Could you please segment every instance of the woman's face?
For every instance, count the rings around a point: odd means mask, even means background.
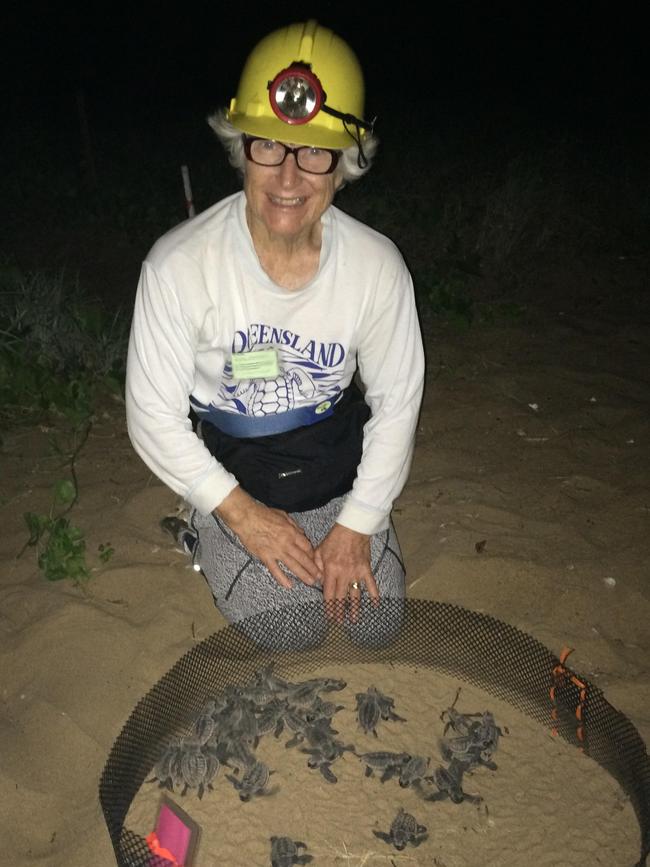
[[[261,230],[271,237],[278,237],[284,240],[292,240],[310,236],[312,230],[319,225],[321,216],[331,203],[338,188],[342,182],[337,172],[321,175],[307,173],[299,169],[293,154],[288,154],[280,166],[262,166],[250,161],[246,161],[244,183],[250,227],[254,235]]]

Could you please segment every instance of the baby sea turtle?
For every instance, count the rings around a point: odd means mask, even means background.
[[[181,760],[181,776],[184,787],[180,795],[185,795],[188,789],[197,789],[200,800],[206,788],[212,789],[212,781],[216,776],[220,768],[220,763],[214,751],[202,748],[202,744],[196,743],[186,744]]]
[[[367,734],[371,733],[378,738],[376,727],[381,718],[381,710],[374,694],[367,692],[364,693],[357,693],[355,697],[356,699],[357,719],[360,727]]]
[[[394,700],[380,692],[375,686],[370,686],[365,693],[359,693],[355,695],[357,706],[357,717],[359,724],[365,733],[372,733],[377,738],[376,726],[380,720],[389,720],[405,722],[406,720],[395,713],[394,709]]]
[[[440,743],[440,751],[442,756],[445,761],[457,761],[465,766],[466,771],[480,765],[487,767],[492,770],[497,770],[497,765],[490,759],[491,751],[483,749],[479,743],[477,743],[471,735],[443,739]]]
[[[290,684],[287,690],[287,698],[290,704],[302,706],[310,705],[320,692],[340,691],[346,687],[346,682],[340,679],[326,678],[315,678],[295,684]]]
[[[318,769],[326,781],[330,783],[337,783],[338,779],[331,769],[332,760],[325,756],[320,750],[313,749],[303,751],[310,753],[310,757],[307,762],[309,769]]]
[[[289,682],[275,674],[273,670],[274,664],[272,663],[265,667],[256,671],[253,677],[253,683],[267,688],[273,692],[276,696],[283,695],[289,686]]]
[[[176,787],[182,786],[182,774],[181,765],[184,752],[183,742],[178,738],[173,740],[168,744],[159,760],[155,764],[153,770],[153,776],[146,782],[158,782],[160,788],[165,788],[171,791]]]
[[[331,770],[331,764],[342,755],[345,751],[356,752],[353,745],[345,745],[341,741],[334,739],[323,739],[319,745],[311,748],[302,748],[302,751],[310,755],[307,763],[309,768],[318,769],[326,780],[331,783],[337,783],[337,778]]]
[[[267,706],[270,702],[278,700],[284,696],[277,693],[278,692],[262,684],[250,684],[241,689],[241,697],[250,703],[256,710],[260,710]]]
[[[425,800],[436,801],[448,798],[456,805],[466,800],[472,803],[478,804],[482,802],[481,796],[467,794],[462,787],[463,775],[467,767],[454,758],[447,767],[439,766],[433,774],[433,780],[438,791],[432,794],[425,796]]]
[[[324,744],[334,741],[334,736],[338,734],[338,730],[332,729],[329,718],[321,718],[316,722],[308,723],[304,730],[304,739],[308,741],[309,746],[319,748]]]
[[[257,719],[252,703],[246,700],[239,698],[231,704],[217,717],[217,725],[221,733],[227,733],[235,736],[241,741],[246,743],[251,747],[256,748],[259,742],[259,736]]]
[[[203,708],[201,713],[195,718],[192,724],[192,732],[195,738],[202,744],[207,743],[215,732],[216,727],[216,722],[211,707]]]
[[[267,704],[260,712],[257,717],[257,727],[258,735],[261,736],[273,732],[274,736],[279,738],[284,726],[283,715],[286,709],[286,701],[276,698]]]
[[[269,790],[266,788],[268,784],[270,776],[274,771],[270,770],[266,764],[260,761],[255,761],[250,767],[246,769],[241,779],[234,775],[227,775],[226,778],[234,787],[239,793],[240,800],[244,802],[250,801],[253,796],[258,795],[265,795],[272,794],[274,790]]]
[[[483,753],[491,755],[497,748],[500,736],[505,732],[496,724],[493,714],[486,710],[474,723],[471,728],[470,733],[476,743],[479,744]]]
[[[382,693],[374,687],[369,688],[375,693],[377,701],[379,705],[382,719],[387,720],[406,722],[406,719],[396,714],[394,710],[394,700],[393,698]]]
[[[285,743],[285,747],[289,748],[305,741],[306,733],[310,725],[305,716],[297,710],[287,706],[283,712],[281,718],[282,722],[294,735]],[[282,729],[280,726],[280,733]]]
[[[419,825],[414,816],[400,808],[392,823],[389,833],[373,830],[374,835],[388,843],[390,843],[398,850],[403,850],[409,842],[416,847],[428,837],[426,826]]]
[[[479,755],[484,761],[475,761],[490,766],[489,761],[498,746],[499,738],[504,734],[504,730],[497,726],[493,714],[489,711],[474,713],[461,713],[454,708],[459,696],[459,690],[451,706],[441,713],[441,718],[445,723],[443,734],[443,741],[450,744],[450,751],[457,755],[466,751],[468,760]],[[450,728],[457,738],[445,738]]]
[[[418,783],[422,780],[430,777],[429,771],[430,761],[430,757],[416,756],[409,756],[407,761],[402,764],[399,774],[399,783],[400,787],[405,788]]]
[[[239,772],[252,766],[255,761],[255,756],[249,747],[247,743],[240,740],[234,735],[224,735],[210,741],[207,746],[215,750],[215,754],[221,763]]]
[[[309,707],[305,711],[305,717],[309,723],[317,723],[324,719],[328,720],[330,723],[334,715],[339,711],[344,709],[344,705],[340,705],[333,702],[323,701],[321,697],[317,696]]]
[[[280,837],[274,836],[270,838],[271,844],[271,867],[291,867],[296,864],[303,865],[312,861],[313,857],[308,854],[299,855],[299,850],[308,848],[304,842],[294,841],[288,837]]]
[[[411,756],[405,753],[381,751],[358,754],[358,758],[366,765],[365,774],[368,778],[376,772],[381,772],[381,782],[385,782],[397,773],[401,771],[405,764],[411,760]]]
[[[166,788],[171,791],[181,790],[180,794],[185,795],[189,789],[196,789],[201,799],[206,788],[212,789],[212,782],[220,768],[220,762],[214,750],[195,741],[176,739],[170,743],[153,769],[153,776],[148,782],[158,781],[161,788]]]
[[[455,710],[454,706],[452,705],[441,713],[440,718],[445,723],[443,735],[446,735],[450,728],[455,734],[461,736],[465,736],[469,735],[472,722],[470,716],[461,713]]]

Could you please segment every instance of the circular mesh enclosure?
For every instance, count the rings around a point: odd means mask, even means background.
[[[101,805],[119,867],[169,867],[168,862],[153,856],[143,838],[125,828],[125,818],[136,795],[171,736],[181,733],[200,711],[207,697],[219,694],[228,686],[247,682],[260,669],[272,663],[274,672],[283,677],[301,675],[329,664],[380,663],[426,667],[469,683],[511,704],[583,751],[615,778],[632,803],[640,828],[640,855],[636,867],[645,867],[650,848],[650,762],[644,742],[630,720],[608,703],[601,690],[581,678],[534,638],[501,621],[461,607],[420,599],[383,599],[378,607],[364,606],[357,625],[325,621],[322,603],[271,610],[220,630],[185,654],[136,706],[112,748],[101,777],[99,793]]]

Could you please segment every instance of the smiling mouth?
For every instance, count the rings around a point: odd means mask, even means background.
[[[269,198],[272,203],[284,207],[295,207],[304,204],[305,200],[305,197],[294,197],[288,198],[269,195]]]

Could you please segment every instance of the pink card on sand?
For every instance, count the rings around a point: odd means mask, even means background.
[[[176,867],[192,867],[200,830],[198,824],[193,820],[176,804],[169,797],[163,796],[154,831],[146,838],[150,849],[153,854],[168,861]]]

